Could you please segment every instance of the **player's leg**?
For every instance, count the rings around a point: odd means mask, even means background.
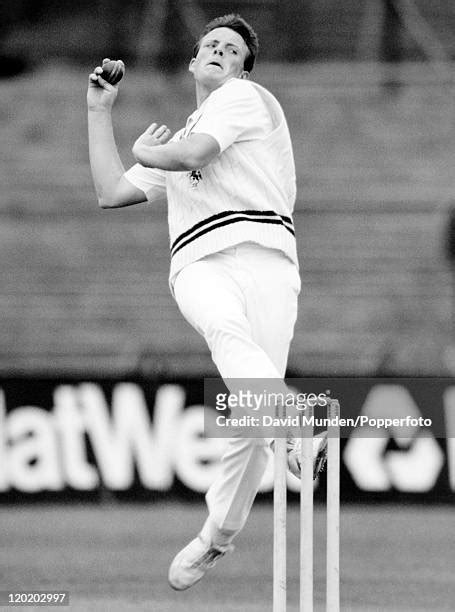
[[[248,378],[279,378],[280,374],[266,353],[252,338],[251,327],[246,314],[245,298],[236,271],[238,264],[234,250],[230,249],[188,266],[180,273],[174,287],[176,300],[184,316],[205,338],[221,375],[229,386],[229,379]],[[230,542],[244,525],[261,482],[270,454],[269,446],[263,438],[232,438],[221,462],[220,474],[209,490],[206,497],[209,510],[209,516],[200,534],[176,556],[170,568],[169,579],[171,586],[180,590],[187,588],[199,580],[208,568],[230,548]]]
[[[238,262],[235,249],[229,249],[183,268],[174,286],[175,297],[182,312],[189,322],[204,336],[220,373],[228,387],[231,380],[250,378],[279,379],[281,375],[264,350],[255,342],[247,315],[246,302],[238,272]],[[269,456],[268,445],[263,438],[237,438],[230,439],[228,448],[222,459],[221,475],[208,491],[207,500],[211,517],[219,529],[232,535],[243,527],[263,476]]]
[[[284,394],[287,390],[283,380],[289,347],[297,312],[297,300],[300,284],[296,267],[281,253],[247,245],[216,254],[188,266],[179,274],[174,289],[177,302],[184,316],[205,338],[216,364],[228,387],[230,379],[247,378],[274,379],[282,384]],[[222,458],[219,476],[209,489],[206,497],[209,509],[209,516],[200,535],[179,553],[172,564],[169,577],[172,587],[180,589],[188,588],[203,576],[205,572],[228,548],[233,537],[244,525],[261,482],[269,456],[268,445],[264,439],[247,439],[235,438],[230,441],[228,450]]]

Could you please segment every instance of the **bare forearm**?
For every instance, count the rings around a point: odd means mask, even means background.
[[[98,200],[101,206],[105,205],[111,201],[115,196],[117,186],[124,172],[124,168],[119,155],[115,141],[110,110],[106,109],[100,110],[89,110],[88,115],[89,149],[90,163],[92,175]]]
[[[199,168],[198,161],[194,155],[193,156],[184,143],[176,142],[171,142],[160,146],[148,147],[144,145],[139,145],[134,147],[133,152],[137,161],[147,167],[157,168],[168,171],[186,171]]]

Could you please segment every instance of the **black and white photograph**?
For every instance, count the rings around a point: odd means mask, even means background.
[[[455,607],[455,5],[448,0],[91,0],[3,0],[0,9],[0,510],[0,609],[22,610],[63,609],[78,612],[450,612]]]

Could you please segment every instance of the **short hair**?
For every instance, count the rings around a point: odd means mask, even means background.
[[[205,27],[198,39],[193,48],[193,59],[199,51],[201,39],[211,31],[217,28],[224,27],[229,28],[238,33],[243,39],[248,49],[249,53],[244,62],[244,70],[248,72],[252,72],[259,47],[258,36],[252,27],[238,14],[231,13],[223,16],[218,17],[210,21]]]

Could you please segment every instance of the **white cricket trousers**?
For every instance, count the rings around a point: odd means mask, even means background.
[[[174,283],[174,296],[184,317],[206,340],[214,362],[227,387],[231,378],[284,378],[289,350],[297,314],[297,301],[300,288],[300,280],[297,267],[283,252],[247,242],[211,255],[188,265],[179,272]],[[245,523],[258,490],[268,461],[268,442],[263,438],[232,438],[222,459],[219,475],[207,492],[206,499],[209,511],[209,518],[219,530],[235,533],[241,530]]]

